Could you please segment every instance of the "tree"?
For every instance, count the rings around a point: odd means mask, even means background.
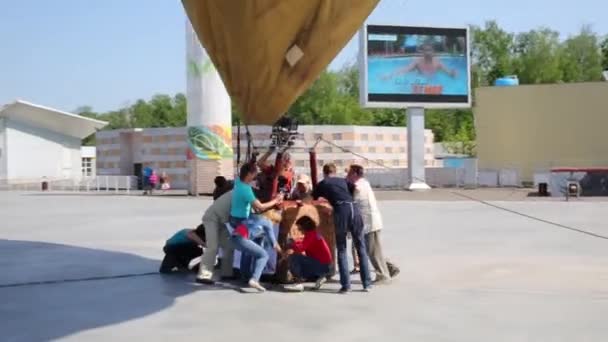
[[[298,120],[300,124],[352,124],[365,125],[371,123],[371,113],[363,109],[359,106],[358,99],[354,94],[356,89],[352,85],[352,79],[355,71],[349,70],[353,74],[349,77],[344,77],[345,73],[337,72],[324,71],[308,90],[301,96],[296,101],[291,107],[289,111],[290,115]]]
[[[568,38],[562,45],[560,56],[560,62],[562,73],[562,81],[567,82],[574,82],[597,81],[601,79],[602,63],[602,56],[600,51],[599,40],[596,34],[591,30],[589,26],[584,26],[578,35]]]
[[[562,80],[562,72],[560,65],[559,54],[560,50],[559,33],[546,28],[540,29],[518,34],[515,40],[515,51],[517,55],[515,61],[515,69],[519,79],[522,84],[555,83]]]
[[[514,51],[514,35],[507,32],[498,26],[497,21],[487,21],[484,28],[474,27],[472,30],[473,42],[472,46],[473,60],[478,71],[479,81],[480,85],[492,85],[497,78],[503,77],[514,73],[514,64],[512,56]]]
[[[98,119],[98,113],[94,112],[91,106],[81,106],[74,110],[74,114],[75,113],[82,116],[94,119]],[[91,134],[90,136],[86,137],[82,140],[82,145],[87,146],[92,146],[96,145],[95,134]]]
[[[608,70],[608,34],[604,39],[601,44],[602,58],[602,65],[604,70]]]

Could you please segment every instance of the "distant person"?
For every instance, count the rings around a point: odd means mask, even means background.
[[[366,246],[369,258],[375,270],[376,276],[375,282],[382,283],[390,282],[391,278],[397,275],[400,270],[394,264],[389,267],[389,263],[384,256],[380,237],[380,233],[383,227],[381,214],[377,204],[376,197],[370,184],[364,177],[364,167],[354,164],[349,167],[348,178],[355,186],[354,200],[358,203],[361,210],[364,226]]]
[[[295,291],[303,291],[303,286],[301,283],[305,281],[315,281],[314,289],[319,290],[330,273],[333,262],[331,252],[327,243],[321,234],[318,232],[317,225],[313,219],[308,216],[302,216],[295,223],[297,228],[304,236],[303,240],[291,243],[287,253],[290,254],[288,258],[289,269],[295,279],[295,284],[286,288]]]
[[[158,180],[158,176],[155,170],[153,170],[152,173],[149,178],[150,188],[150,192],[151,194],[153,190],[155,190],[158,184],[159,178]]]
[[[225,177],[221,176],[217,176],[214,180],[215,188],[213,192],[213,199],[215,200],[217,199],[225,193],[230,191],[232,190],[234,186],[234,182],[230,181],[228,181]]]
[[[167,240],[163,249],[165,256],[161,264],[159,272],[162,273],[170,273],[174,271],[188,271],[190,262],[203,254],[203,248],[205,245],[206,236],[205,235],[205,228],[203,224],[201,224],[195,229],[182,229],[175,233],[172,237]],[[193,271],[198,271],[198,267],[193,267]]]
[[[396,76],[414,71],[418,71],[420,73],[427,76],[434,76],[437,72],[442,71],[453,77],[455,77],[457,73],[455,69],[450,69],[442,63],[439,58],[434,55],[434,50],[431,44],[426,44],[422,45],[420,50],[424,56],[417,58],[407,66],[403,67],[392,73],[384,76],[383,79],[389,79]]]
[[[167,173],[163,171],[160,177],[160,187],[163,192],[165,192],[170,189],[170,179]]]
[[[144,190],[143,195],[151,194],[152,190],[152,184],[151,186],[150,178],[153,172],[153,169],[148,166],[143,169],[142,174],[142,178],[143,188]]]
[[[324,178],[317,186],[313,192],[314,199],[324,198],[330,203],[333,208],[333,214],[336,238],[336,244],[338,255],[338,265],[340,276],[341,287],[339,293],[346,293],[351,291],[350,275],[348,270],[347,247],[347,233],[350,233],[360,259],[360,275],[363,288],[366,293],[371,287],[371,283],[369,271],[369,263],[365,246],[362,216],[357,203],[353,200],[353,193],[355,188],[355,184],[349,183],[344,177],[337,177],[336,172],[336,166],[332,163],[323,165],[323,172]]]
[[[234,247],[230,241],[230,233],[226,228],[225,223],[229,221],[232,198],[232,191],[229,191],[217,198],[205,212],[202,218],[202,222],[205,227],[206,245],[206,249],[202,259],[200,269],[196,281],[205,284],[213,284],[215,260],[218,254],[219,247],[222,247],[222,258],[220,262],[220,273],[222,280],[229,280],[233,278],[233,261]]]

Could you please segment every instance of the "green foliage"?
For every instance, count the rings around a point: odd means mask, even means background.
[[[544,27],[517,34],[509,32],[500,27],[496,21],[488,21],[481,27],[472,27],[472,51],[473,61],[471,78],[473,87],[492,85],[497,78],[509,75],[518,75],[521,84],[598,81],[601,77],[601,69],[608,69],[608,37],[602,39],[587,26],[582,27],[579,33],[560,42],[559,33]],[[288,111],[289,115],[298,119],[301,124],[313,124],[399,126],[406,126],[405,110],[401,109],[362,109],[359,104],[359,73],[356,65],[347,65],[337,71],[324,71],[308,90],[298,98]],[[89,107],[80,107],[76,112],[82,115],[109,121],[108,129],[140,127],[178,127],[186,125],[186,98],[182,93],[173,97],[158,94],[148,101],[140,100],[122,109],[101,114],[96,113]],[[472,110],[427,110],[426,126],[434,132],[436,142],[445,142],[450,152],[475,155],[475,135],[473,114]],[[238,109],[232,103],[233,124],[237,123],[239,116]],[[84,143],[94,144],[94,137],[88,137]]]
[[[602,63],[602,67],[604,70],[608,70],[608,36],[606,36],[602,42],[601,45]]]
[[[513,54],[515,49],[514,34],[507,32],[499,27],[496,21],[488,21],[483,28],[476,27],[472,27],[472,51],[474,62],[479,75],[472,79],[478,81],[480,86],[492,85],[496,79],[514,73],[514,65]]]
[[[578,35],[569,38],[563,43],[560,53],[560,58],[561,68],[563,73],[561,81],[568,82],[597,81],[601,80],[602,64],[602,55],[599,46],[599,38],[588,26],[584,26]]]

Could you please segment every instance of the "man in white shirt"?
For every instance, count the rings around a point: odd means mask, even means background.
[[[376,276],[375,282],[389,282],[392,276],[394,276],[399,272],[397,267],[386,260],[383,254],[380,238],[380,233],[383,225],[381,216],[374,193],[370,184],[364,177],[364,170],[362,166],[354,164],[349,167],[347,179],[355,184],[355,189],[354,198],[360,208],[364,224],[364,229],[367,251],[371,262],[375,270]]]

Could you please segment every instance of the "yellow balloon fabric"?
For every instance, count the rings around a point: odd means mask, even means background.
[[[379,0],[183,0],[183,4],[193,27],[219,73],[230,95],[235,101],[243,116],[243,121],[248,124],[272,124],[286,112],[291,104],[306,90],[351,38],[376,6]]]

